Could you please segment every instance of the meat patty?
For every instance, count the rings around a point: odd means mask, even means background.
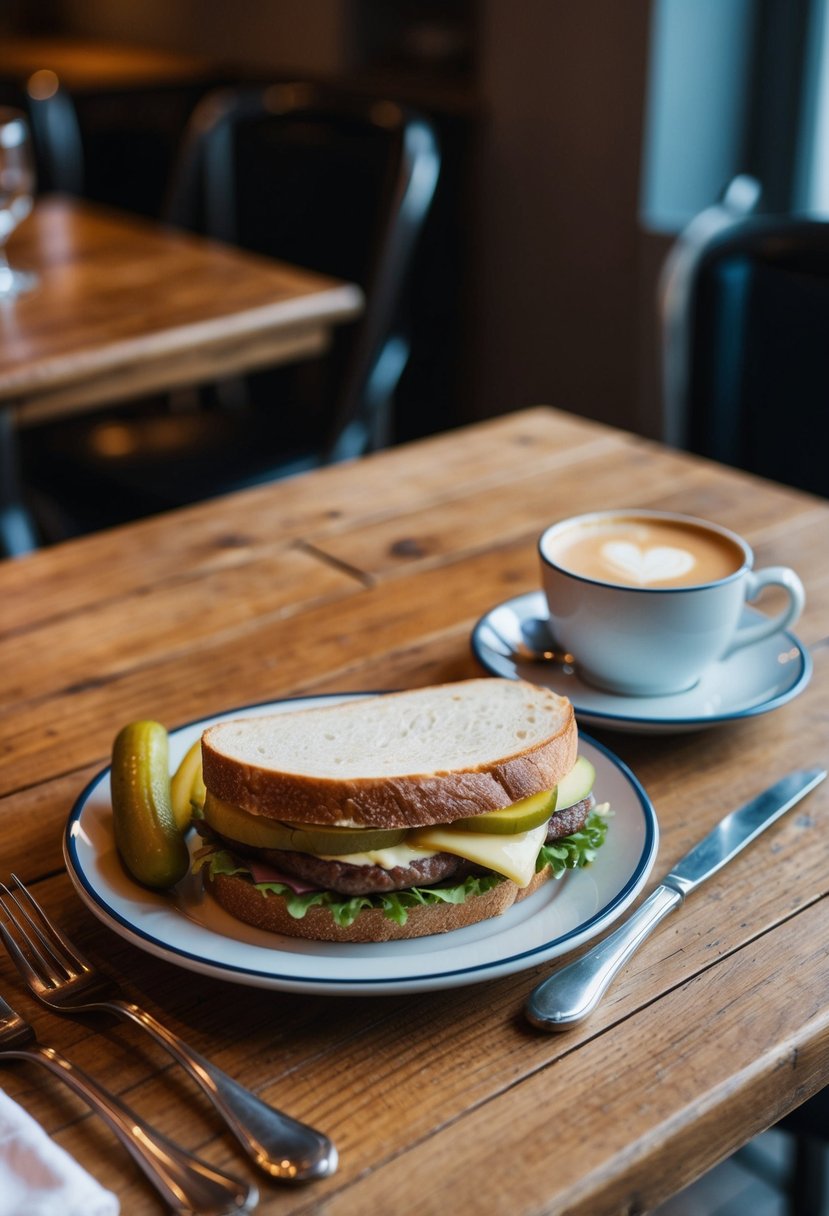
[[[287,850],[262,850],[261,855],[275,867],[314,885],[348,895],[372,894],[405,889],[414,886],[429,886],[454,875],[460,867],[461,859],[447,853],[437,853],[432,856],[416,859],[407,865],[385,869],[377,865],[358,865]]]
[[[430,886],[449,878],[460,882],[471,872],[482,872],[482,868],[454,855],[440,852],[428,857],[418,858],[406,865],[385,869],[377,865],[356,865],[346,862],[322,858],[298,851],[257,849],[226,839],[226,845],[241,855],[259,856],[287,875],[291,875],[313,885],[351,896],[388,892],[416,886]],[[554,814],[549,823],[545,842],[549,843],[582,829],[595,801],[591,796]]]
[[[581,801],[554,813],[549,822],[545,844],[579,831],[584,825],[595,801],[592,794]]]

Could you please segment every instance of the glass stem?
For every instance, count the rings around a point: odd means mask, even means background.
[[[13,273],[10,267],[6,253],[4,244],[0,244],[0,293],[8,292],[13,282]]]

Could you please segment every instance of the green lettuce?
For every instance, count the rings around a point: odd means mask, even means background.
[[[550,843],[542,846],[536,862],[536,873],[547,865],[551,866],[554,877],[558,878],[568,870],[582,868],[590,864],[595,858],[597,851],[605,841],[610,813],[608,804],[603,804],[592,810],[585,823],[579,831]]]
[[[311,906],[328,907],[336,924],[341,927],[350,927],[363,909],[378,908],[390,919],[405,926],[410,908],[441,903],[460,904],[470,898],[487,892],[505,880],[503,876],[490,872],[468,876],[454,886],[413,887],[398,891],[348,897],[325,889],[298,893],[285,883],[273,880],[255,883],[243,860],[218,844],[201,823],[199,827],[206,844],[196,855],[193,872],[205,870],[211,878],[221,875],[242,875],[265,897],[272,893],[283,897],[289,914],[295,919],[302,919]],[[607,808],[594,808],[581,830],[540,849],[535,872],[550,864],[554,877],[559,878],[569,869],[581,868],[589,864],[604,841],[607,829]]]

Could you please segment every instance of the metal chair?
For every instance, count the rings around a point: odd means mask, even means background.
[[[25,81],[16,78],[0,77],[0,103],[21,109],[26,115],[31,129],[38,193],[57,191],[76,195],[83,193],[85,176],[85,158],[80,127],[73,100],[53,72],[37,72]]]
[[[663,412],[665,439],[673,445],[829,497],[829,361],[826,357],[826,336],[829,331],[829,222],[756,213],[761,194],[759,183],[748,177],[735,178],[718,204],[696,216],[670,252],[661,277],[661,309],[663,332]],[[777,1182],[786,1195],[790,1216],[818,1216],[828,1203],[827,1160],[829,1129],[829,1096],[824,1089],[775,1125],[792,1138],[792,1162]],[[752,1169],[750,1145],[740,1158]]]
[[[829,1090],[823,1089],[787,1116],[776,1126],[793,1137],[794,1151],[790,1173],[786,1186],[790,1216],[815,1216],[826,1211],[829,1204]]]
[[[430,208],[440,170],[440,154],[431,123],[396,104],[316,85],[294,84],[215,91],[202,100],[190,121],[170,191],[167,218],[177,226],[360,284],[367,303],[359,322],[342,328],[324,359],[215,385],[188,401],[144,403],[32,429],[22,439],[24,465],[41,519],[52,513],[52,531],[66,535],[174,507],[320,465],[355,457],[387,445],[392,438],[394,395],[410,354],[405,293],[414,252]],[[117,423],[122,442],[117,453],[101,439]]]
[[[696,217],[671,251],[663,273],[662,295],[665,438],[675,445],[824,496],[829,495],[829,365],[824,350],[829,326],[829,222],[799,217],[756,214],[760,186],[742,177],[732,184],[721,203]]]

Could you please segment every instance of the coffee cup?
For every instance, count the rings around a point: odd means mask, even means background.
[[[543,582],[555,647],[571,653],[580,676],[598,687],[631,697],[677,693],[693,687],[710,665],[785,628],[797,619],[805,601],[804,587],[794,571],[781,565],[754,571],[752,549],[739,535],[717,524],[671,512],[618,508],[567,518],[548,527],[538,540]],[[742,624],[744,606],[772,584],[784,588],[789,603],[778,615]]]

